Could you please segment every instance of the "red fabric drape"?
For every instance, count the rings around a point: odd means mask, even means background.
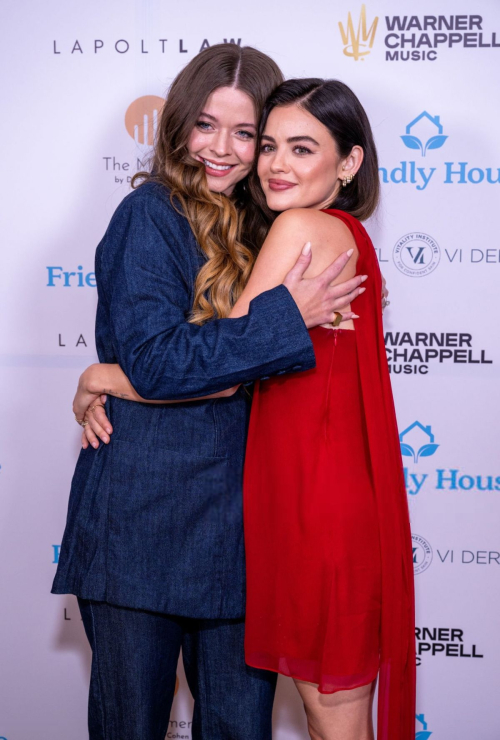
[[[409,516],[396,417],[385,349],[381,307],[381,274],[375,251],[367,232],[357,219],[344,212],[332,209],[324,211],[340,219],[351,230],[359,250],[357,273],[369,275],[365,284],[366,290],[355,302],[354,310],[361,318],[355,322],[361,382],[379,524],[382,572],[381,656],[379,680],[378,721],[378,740],[415,740],[415,702],[416,676],[413,565]]]

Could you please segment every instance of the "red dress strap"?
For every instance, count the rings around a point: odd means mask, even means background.
[[[329,209],[325,212],[343,221],[352,233],[359,251],[357,272],[368,275],[365,293],[356,299],[356,312],[361,316],[356,322],[361,388],[365,414],[373,479],[379,523],[382,575],[381,653],[378,707],[378,740],[415,740],[415,708],[416,674],[413,567],[409,514],[394,404],[385,349],[381,305],[381,274],[375,251],[367,232],[356,218],[340,210]]]

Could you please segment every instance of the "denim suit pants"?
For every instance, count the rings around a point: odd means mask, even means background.
[[[165,740],[175,688],[177,663],[181,647],[186,677],[195,702],[191,732],[193,740],[271,740],[271,719],[277,674],[245,666],[244,657],[244,619],[193,619],[111,605],[107,603],[78,599],[84,625],[93,652],[89,700],[89,740]],[[182,735],[184,731],[170,728],[173,736]]]

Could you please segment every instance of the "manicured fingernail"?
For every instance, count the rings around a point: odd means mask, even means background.
[[[106,444],[108,444],[109,440],[109,439],[105,437],[101,439],[103,440],[102,441]]]
[[[359,315],[357,315],[353,314],[351,318],[354,319],[360,318],[359,317]]]
[[[366,288],[360,288],[359,290],[359,294],[361,294],[365,292],[366,290]]]
[[[353,254],[354,250],[355,249],[351,249],[347,251],[347,254],[349,258],[352,254]]]
[[[303,256],[304,255],[308,255],[310,253],[311,249],[311,243],[309,242],[307,242],[304,247],[302,251]]]
[[[96,449],[98,448],[98,443],[96,442],[91,444],[93,445],[92,446]]]
[[[111,434],[112,431],[111,428],[106,428],[106,431],[109,433],[107,434]]]
[[[367,280],[368,276],[369,275],[363,275],[361,278],[361,283]]]

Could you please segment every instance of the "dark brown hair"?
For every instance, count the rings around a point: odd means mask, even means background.
[[[316,118],[329,130],[334,140],[340,157],[347,157],[354,146],[360,146],[364,153],[363,161],[353,181],[346,187],[341,187],[330,207],[347,212],[361,220],[369,218],[375,210],[379,201],[380,189],[378,167],[378,159],[370,124],[361,103],[351,89],[340,81],[311,78],[285,81],[270,95],[264,107],[259,129],[259,138],[264,131],[270,112],[276,107],[297,104]],[[266,215],[268,226],[276,215],[266,206],[264,194],[254,170],[251,179],[251,190],[255,200],[261,207]]]
[[[140,181],[155,179],[170,189],[172,203],[180,205],[207,260],[197,275],[191,321],[200,325],[212,318],[227,316],[246,284],[257,254],[266,234],[266,222],[260,209],[250,196],[247,178],[238,183],[231,198],[208,190],[204,166],[189,155],[187,144],[208,96],[218,88],[231,87],[245,92],[253,101],[258,122],[266,100],[274,88],[283,81],[283,75],[272,59],[255,49],[234,44],[219,44],[203,51],[193,58],[174,80],[162,110],[149,173],[138,173],[133,180],[133,187]]]

